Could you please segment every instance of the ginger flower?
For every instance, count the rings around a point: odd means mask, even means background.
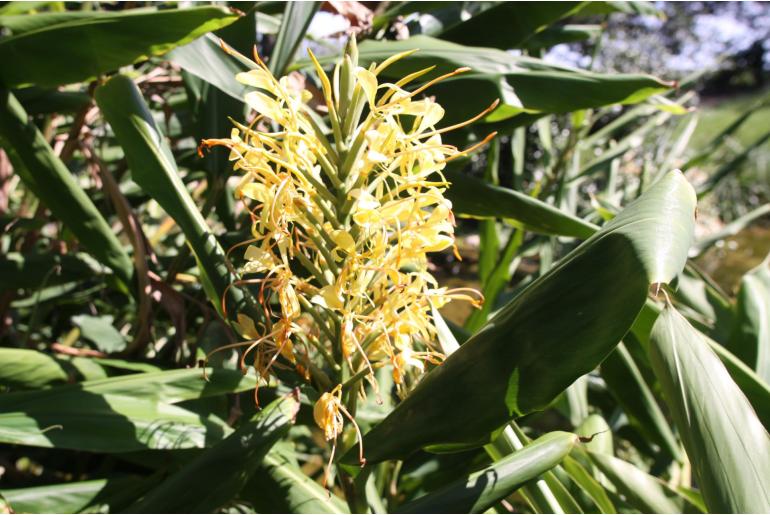
[[[253,89],[244,98],[256,114],[248,125],[235,122],[230,138],[203,140],[201,147],[227,146],[234,169],[243,175],[234,193],[251,215],[251,238],[243,243],[242,284],[254,285],[265,316],[255,321],[239,313],[236,328],[245,340],[241,363],[245,369],[249,357],[263,380],[280,370],[294,370],[321,393],[313,414],[326,439],[335,440],[343,432],[343,413],[357,427],[351,415],[357,398],[364,397],[367,383],[377,392],[375,369],[389,367],[400,395],[404,395],[426,369],[425,362],[438,364],[443,360],[431,311],[456,298],[480,305],[480,294],[471,290],[440,288],[428,269],[428,253],[455,248],[452,204],[442,195],[448,185],[442,173],[447,162],[485,144],[494,134],[464,152],[441,141],[444,133],[471,123],[495,108],[496,103],[466,123],[440,128],[445,109],[422,93],[434,83],[468,70],[460,69],[427,82],[411,91],[406,88],[433,69],[427,68],[391,83],[380,79],[383,70],[413,52],[402,53],[366,67],[358,66],[358,51],[352,38],[341,61],[334,68],[331,81],[315,57],[309,53],[320,83],[329,127],[309,103],[313,95],[285,77],[277,80],[255,53],[251,71],[239,73],[235,79]]]

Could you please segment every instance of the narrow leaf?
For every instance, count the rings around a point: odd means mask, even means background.
[[[613,396],[618,402],[634,427],[657,445],[672,458],[679,459],[681,453],[676,438],[672,432],[670,426],[645,380],[625,345],[621,342],[611,354],[601,363],[601,374]]]
[[[705,338],[697,331],[671,306],[667,305],[654,325],[650,340],[651,362],[679,431],[708,508],[713,512],[738,513],[770,512],[770,486],[767,480],[770,475],[770,436],[757,417],[749,402],[709,346]]]
[[[275,76],[279,77],[283,75],[287,66],[291,63],[302,40],[313,18],[322,3],[309,1],[307,2],[287,2],[280,27],[269,63],[270,70]]]
[[[737,298],[735,322],[729,343],[727,348],[757,372],[758,376],[766,383],[770,383],[770,254],[760,265],[743,276]]]
[[[440,489],[398,508],[398,513],[482,513],[525,484],[558,465],[569,453],[577,441],[576,435],[558,431],[547,434],[528,444],[524,448],[509,455],[485,469],[474,473],[467,477],[449,484]]]
[[[511,219],[522,224],[523,227],[534,232],[584,238],[591,236],[598,229],[593,225],[534,198],[511,189],[495,186],[450,167],[444,173],[451,186],[447,192],[447,197],[453,202],[453,209],[456,214],[480,218],[498,217]]]
[[[627,500],[630,504],[643,513],[682,513],[684,499],[679,497],[678,493],[656,477],[650,475],[628,462],[603,453],[587,452],[592,461]]]
[[[142,482],[139,478],[129,476],[107,479],[101,479],[15,489],[4,489],[0,491],[10,505],[16,513],[83,513],[88,506],[96,505],[100,508],[108,507],[114,509],[116,505],[126,494],[131,495]]]

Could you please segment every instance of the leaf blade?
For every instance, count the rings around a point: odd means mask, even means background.
[[[702,336],[671,306],[667,305],[653,327],[650,340],[650,353],[653,370],[661,383],[663,391],[702,489],[704,500],[710,511],[723,512],[770,512],[770,490],[766,481],[770,474],[770,437],[756,415],[751,405]]]

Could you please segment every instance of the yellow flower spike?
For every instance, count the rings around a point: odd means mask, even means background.
[[[257,55],[237,80],[251,89],[246,95],[247,104],[259,114],[247,125],[235,122],[230,138],[203,140],[200,150],[215,146],[227,146],[235,169],[243,175],[234,192],[250,216],[252,238],[242,243],[244,262],[238,271],[246,276],[232,284],[251,287],[265,315],[257,321],[240,314],[234,326],[247,341],[223,347],[242,349],[241,364],[251,361],[259,376],[266,380],[279,369],[295,371],[299,380],[324,390],[314,408],[314,418],[327,440],[333,440],[332,457],[346,418],[359,430],[344,403],[365,395],[364,380],[377,392],[374,369],[390,366],[400,396],[406,393],[430,364],[441,363],[431,305],[439,307],[454,299],[479,305],[481,297],[463,289],[440,288],[428,269],[428,253],[455,248],[454,217],[444,193],[448,184],[441,172],[448,161],[473,151],[491,137],[463,151],[442,141],[442,134],[479,119],[495,108],[495,104],[464,123],[439,127],[446,114],[442,106],[422,93],[430,86],[468,70],[463,68],[411,87],[434,67],[429,67],[388,83],[377,76],[389,66],[415,52],[409,50],[378,63],[358,67],[355,44],[350,42],[345,62],[335,67],[331,79],[311,52],[310,57],[319,79],[333,137],[327,136],[308,102],[310,94],[292,77],[275,78]]]

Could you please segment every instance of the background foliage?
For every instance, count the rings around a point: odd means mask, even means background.
[[[770,276],[767,167],[767,97],[756,93],[710,107],[714,89],[729,83],[724,70],[747,71],[747,55],[737,55],[722,71],[652,76],[640,56],[613,67],[612,38],[664,22],[668,8],[639,2],[426,2],[238,3],[235,9],[221,5],[10,2],[0,7],[0,315],[0,508],[8,512],[506,512],[770,512]],[[232,287],[240,259],[227,250],[249,236],[249,219],[233,201],[230,164],[221,150],[198,156],[199,139],[228,136],[232,119],[247,119],[242,86],[232,78],[245,64],[221,51],[220,40],[247,55],[255,45],[275,75],[286,74],[318,93],[304,50],[312,44],[327,66],[337,58],[346,34],[315,36],[324,19],[357,34],[362,66],[412,47],[421,50],[387,70],[396,78],[433,64],[435,75],[468,65],[474,71],[430,89],[453,123],[468,118],[499,97],[501,105],[483,120],[451,136],[458,147],[473,144],[494,129],[499,135],[483,152],[447,168],[463,262],[448,253],[437,255],[432,266],[443,284],[479,287],[488,301],[477,312],[451,306],[435,315],[447,361],[432,370],[403,402],[391,394],[357,407],[368,465],[358,469],[352,431],[344,436],[330,494],[320,484],[329,450],[312,419],[312,388],[285,383],[260,388],[261,410],[252,398],[256,376],[240,374],[235,353],[216,354],[205,371],[195,366],[208,351],[237,340],[221,302],[253,311],[249,287]],[[554,64],[553,47],[579,52],[578,68]],[[729,267],[737,255],[749,260]]]

